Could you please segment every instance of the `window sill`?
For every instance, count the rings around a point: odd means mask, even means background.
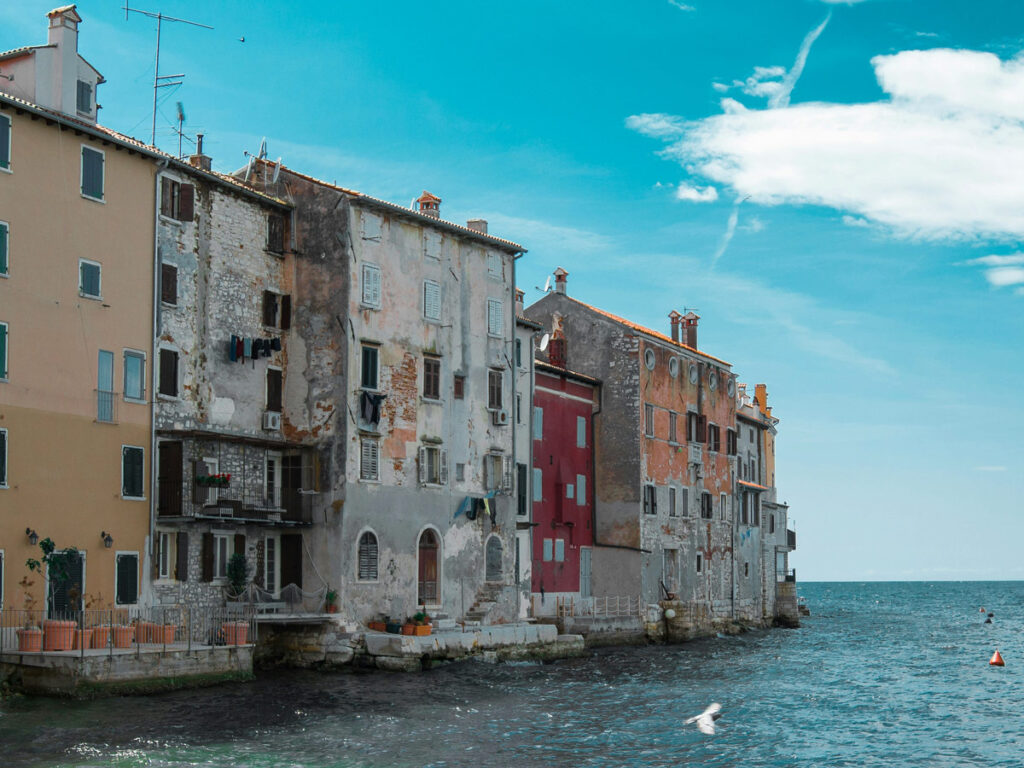
[[[8,166],[0,166],[0,172],[4,172],[9,174],[13,174],[13,170]]]
[[[425,396],[421,396],[420,401],[427,404],[438,405],[443,405],[443,401],[439,398],[434,398]]]
[[[161,306],[164,308],[172,308],[176,309],[179,305],[176,303],[169,303],[161,300]]]
[[[9,277],[9,273],[7,272],[0,272],[0,278],[4,278],[5,279]]]
[[[170,395],[163,393],[158,393],[157,397],[159,400],[170,401],[179,401],[180,397],[177,395]]]
[[[128,403],[144,405],[148,404],[147,400],[143,398],[136,398],[124,396],[124,402]]]
[[[131,501],[146,501],[146,497],[142,496],[139,497],[127,496],[122,495],[121,498],[122,500]]]
[[[101,204],[105,204],[106,203],[105,199],[91,196],[81,192],[81,197],[86,200],[87,200]]]
[[[79,297],[101,302],[103,301],[103,297],[100,295],[95,295],[87,294],[81,291],[79,293]]]
[[[382,481],[379,479],[369,479],[360,477],[359,480],[360,483],[373,484],[382,484]]]
[[[162,213],[158,215],[161,223],[171,224],[180,227],[187,223],[190,223]]]
[[[381,309],[380,305],[371,305],[361,302],[360,303],[360,309],[365,310],[373,310],[378,311]]]

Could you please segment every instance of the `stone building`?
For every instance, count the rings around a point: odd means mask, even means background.
[[[549,359],[557,355],[560,365],[602,381],[602,404],[594,420],[595,444],[593,591],[596,596],[639,596],[648,604],[672,595],[711,618],[735,618],[733,551],[734,536],[732,494],[735,445],[735,381],[729,364],[697,349],[697,316],[673,313],[671,338],[586,304],[566,294],[567,272],[558,269],[555,290],[527,309],[525,314],[552,332]]]
[[[296,209],[292,328],[295,339],[288,361],[283,413],[286,427],[295,413],[310,425],[293,437],[315,442],[322,457],[321,482],[307,544],[323,578],[339,590],[342,610],[361,622],[383,615],[404,619],[419,609],[487,622],[512,619],[518,614],[515,574],[515,356],[514,273],[521,246],[488,234],[486,222],[477,219],[463,226],[440,219],[441,199],[424,192],[415,211],[315,179],[262,159],[237,174],[255,188],[289,201]]]

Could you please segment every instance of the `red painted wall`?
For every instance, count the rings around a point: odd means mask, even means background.
[[[593,546],[592,518],[594,487],[592,456],[593,437],[591,416],[595,399],[595,386],[553,373],[537,370],[534,405],[543,410],[542,437],[534,441],[534,469],[541,470],[542,501],[533,501],[533,549],[532,592],[580,592],[580,548]],[[578,446],[577,421],[581,416],[585,423],[585,442],[583,447]],[[578,474],[585,477],[585,504],[578,504]],[[560,562],[553,560],[558,538],[564,540],[564,560]],[[544,561],[544,539],[552,539],[552,560]],[[573,498],[567,498],[567,485],[573,486]]]

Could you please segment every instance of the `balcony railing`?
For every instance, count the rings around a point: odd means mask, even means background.
[[[115,423],[117,414],[116,410],[117,398],[117,393],[113,391],[97,389],[94,391],[96,396],[97,414],[96,419],[98,422],[111,423]]]
[[[287,522],[307,524],[312,522],[312,499],[315,494],[294,489],[280,489],[280,498],[268,498],[262,488],[254,489],[231,488],[215,488],[216,499],[203,502],[195,502],[186,508],[186,515],[203,517],[230,518],[268,522]]]
[[[791,529],[787,529],[787,546],[791,549],[796,549],[796,531]]]
[[[796,569],[787,570],[777,570],[777,581],[781,583],[783,582],[794,583],[796,582]]]

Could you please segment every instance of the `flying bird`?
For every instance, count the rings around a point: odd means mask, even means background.
[[[721,705],[718,703],[712,703],[699,715],[690,718],[685,721],[684,726],[695,722],[699,730],[703,733],[709,735],[714,735],[716,731],[715,723],[721,716]]]

